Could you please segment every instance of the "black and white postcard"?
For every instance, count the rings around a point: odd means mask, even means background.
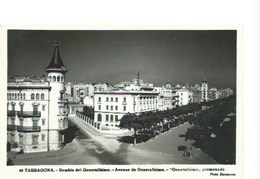
[[[109,176],[143,174],[156,177],[162,176],[183,178],[192,176],[201,178],[216,177],[243,178],[243,119],[242,76],[243,32],[241,26],[190,26],[161,26],[155,28],[114,26],[102,28],[51,26],[2,27],[2,35],[6,41],[3,46],[6,54],[6,72],[5,115],[1,123],[3,131],[1,136],[6,147],[2,158],[6,161],[6,171],[18,175],[34,174],[53,175],[74,174],[88,176],[98,175]]]

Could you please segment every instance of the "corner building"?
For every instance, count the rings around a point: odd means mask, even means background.
[[[140,91],[135,90],[131,91],[105,91],[95,92],[94,99],[94,109],[95,113],[94,120],[98,125],[99,130],[108,130],[112,131],[115,130],[119,130],[118,126],[122,117],[126,114],[131,113],[139,114],[143,112],[152,111],[157,110],[157,106],[158,100],[157,98],[159,93],[154,91]]]
[[[64,137],[61,132],[63,130],[68,128],[68,101],[65,97],[65,90],[64,86],[65,80],[65,74],[68,70],[62,61],[59,50],[59,45],[55,43],[54,53],[51,61],[46,70],[48,77],[46,78],[35,78],[16,77],[8,82],[8,91],[7,96],[8,100],[7,107],[7,139],[11,146],[11,150],[15,151],[19,151],[21,150],[26,153],[35,152],[58,150],[62,148],[64,143]]]

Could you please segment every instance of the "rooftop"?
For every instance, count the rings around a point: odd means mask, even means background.
[[[46,69],[47,72],[62,72],[64,73],[68,71],[65,65],[64,65],[60,55],[59,46],[59,44],[57,43],[55,43],[54,51],[51,62],[50,63]]]

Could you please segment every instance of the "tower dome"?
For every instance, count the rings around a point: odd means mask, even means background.
[[[68,70],[65,65],[64,65],[60,55],[59,47],[59,43],[57,41],[54,46],[54,51],[51,62],[50,63],[46,69],[45,69],[47,73],[51,72],[55,72],[66,73]]]

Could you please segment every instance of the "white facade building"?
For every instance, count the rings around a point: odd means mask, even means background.
[[[186,105],[193,102],[193,91],[192,93],[189,89],[185,88],[180,88],[182,89],[178,89],[176,92],[176,106],[180,106],[178,107],[185,105]]]
[[[163,110],[172,109],[173,107],[173,92],[171,88],[171,86],[168,81],[167,86],[159,87],[154,87],[154,91],[159,92],[158,101],[158,106],[157,104],[158,110],[163,111]]]
[[[30,152],[36,152],[53,150],[57,150],[63,147],[64,137],[60,132],[68,127],[68,100],[64,97],[65,90],[64,89],[65,74],[67,70],[61,59],[59,51],[59,46],[55,45],[54,53],[51,61],[46,70],[48,74],[48,79],[16,78],[8,82],[8,91],[7,96],[8,100],[7,107],[7,138],[9,143],[11,143],[13,150],[22,150],[27,153]]]
[[[143,112],[151,111],[155,111],[157,108],[157,100],[158,92],[150,91],[101,91],[99,92],[95,92],[94,99],[94,110],[95,112],[94,121],[97,122],[100,130],[118,130],[118,126],[120,122],[120,120],[125,114],[130,113],[134,113],[139,114]]]
[[[208,92],[208,100],[215,100],[219,98],[219,96],[217,92],[217,88],[211,88]]]
[[[206,79],[205,78],[202,82],[201,89],[201,93],[202,93],[201,97],[201,101],[203,102],[207,102],[208,100],[208,83]]]

